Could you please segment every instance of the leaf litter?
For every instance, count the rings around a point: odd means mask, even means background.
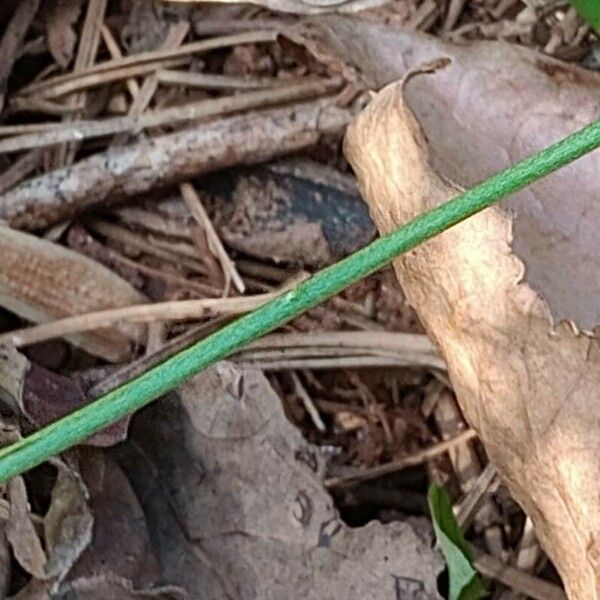
[[[449,55],[453,64],[435,76],[416,78],[406,89],[406,98],[427,131],[436,170],[465,187],[594,117],[597,76],[568,62],[592,65],[598,41],[573,10],[517,0],[344,2],[330,6],[295,1],[224,5],[133,0],[114,3],[62,0],[47,6],[25,1],[14,14],[2,7],[0,90],[3,101],[0,150],[0,237],[6,248],[0,254],[0,396],[4,442],[26,434],[134,377],[319,267],[339,259],[372,240],[376,231],[340,148],[346,126],[369,100],[369,93],[431,59]],[[425,506],[428,481],[448,489],[474,551],[474,564],[500,598],[564,598],[558,579],[521,509],[501,483],[454,398],[452,359],[432,345],[390,268],[373,276],[189,382],[159,404],[92,437],[86,444],[10,483],[0,497],[0,597],[30,598],[341,597],[439,598],[442,561]],[[595,189],[589,168],[568,171],[515,200],[515,246],[525,258],[527,282],[539,291],[554,286],[547,303],[554,319],[571,318],[585,331],[595,326],[593,262],[569,256],[590,239],[592,218],[578,218]],[[564,209],[560,220],[549,218],[537,244],[525,245],[547,204]],[[563,264],[565,255],[578,279],[578,295],[548,265]],[[497,465],[503,462],[465,405],[459,385],[460,404]],[[361,11],[359,17],[323,16],[307,22],[303,15]]]

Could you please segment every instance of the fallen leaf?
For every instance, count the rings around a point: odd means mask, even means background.
[[[49,558],[45,567],[45,578],[61,581],[91,541],[93,520],[87,500],[87,490],[79,475],[65,466],[59,466],[58,475],[52,493],[50,506],[44,518],[44,531],[45,547]]]
[[[16,417],[25,417],[29,423],[39,428],[52,422],[86,404],[88,399],[79,383],[65,376],[54,373],[30,361],[13,347],[0,345],[0,398],[12,411]],[[85,440],[84,445],[99,446],[111,446],[126,439],[129,417],[109,426]]]
[[[29,506],[27,491],[22,477],[15,477],[8,482],[10,508],[9,519],[6,531],[6,537],[12,548],[15,558],[25,571],[40,581],[61,581],[90,541],[91,537],[92,517],[87,504],[87,491],[75,472],[59,461],[54,461],[58,468],[58,476],[52,492],[50,507],[43,520],[44,532],[43,542],[33,521]]]
[[[39,323],[96,310],[142,303],[146,299],[126,281],[96,262],[49,241],[0,225],[0,305],[28,320]],[[142,342],[144,327],[130,326],[96,331],[67,336],[68,340],[90,353],[114,362],[130,357],[132,342]],[[8,341],[9,334],[3,334],[4,342]]]
[[[597,440],[600,433],[600,405],[596,400],[600,383],[600,353],[597,339],[577,332],[568,322],[554,326],[545,297],[557,298],[554,282],[569,293],[570,301],[562,307],[594,323],[600,303],[587,293],[600,283],[596,271],[588,271],[592,282],[579,279],[596,254],[597,231],[591,236],[597,204],[597,185],[594,180],[600,157],[596,152],[552,177],[554,190],[548,187],[549,179],[508,205],[488,209],[396,260],[394,265],[403,290],[447,362],[448,370],[464,415],[482,439],[491,460],[533,522],[540,542],[560,573],[571,600],[600,598],[600,462],[597,455]],[[349,128],[344,147],[380,232],[384,234],[459,193],[460,189],[432,169],[426,136],[437,149],[448,143],[438,139],[442,132],[419,124],[404,101],[401,82],[385,88]],[[591,105],[578,96],[579,82],[555,84],[565,102],[574,100],[568,111],[582,111],[564,122],[559,115],[566,105],[556,96],[530,99],[538,108],[520,114],[501,93],[507,77],[500,56],[485,80],[498,97],[486,95],[481,73],[463,74],[461,95],[446,110],[445,136],[460,130],[455,120],[461,102],[472,108],[468,119],[463,120],[463,128],[471,133],[496,110],[503,122],[518,119],[521,132],[509,147],[519,150],[507,157],[500,143],[496,155],[512,161],[529,146],[542,147],[549,137],[558,137],[578,119],[590,117]],[[538,274],[550,256],[556,257],[545,280],[544,297],[523,280],[533,259],[539,259]],[[538,254],[540,240],[560,238],[569,229],[559,257],[548,250]],[[528,85],[535,93],[548,70],[536,77],[533,65],[527,63]],[[512,99],[523,110],[522,97],[514,93],[523,63],[514,60]],[[489,160],[488,169],[498,164],[480,139],[478,166]],[[474,148],[456,147],[448,159],[462,165],[461,155],[473,156]],[[428,101],[429,115],[439,111],[440,91]],[[446,73],[429,76],[432,81],[440,77],[450,85]],[[519,57],[522,51],[506,49],[507,55]],[[406,85],[408,90],[424,78],[420,76]],[[546,117],[541,115],[541,103],[547,103]],[[475,88],[484,96],[475,101]],[[475,57],[487,51],[483,45]],[[523,248],[529,259],[520,258]],[[453,144],[467,141],[465,135]],[[465,53],[460,61],[471,61]],[[500,130],[499,119],[491,119]],[[526,136],[536,130],[540,136]],[[481,104],[482,114],[474,109]]]
[[[184,587],[191,596],[208,600],[227,598],[301,598],[325,600],[336,598],[400,598],[439,599],[435,580],[441,568],[440,556],[431,549],[431,539],[424,539],[409,523],[396,522],[385,525],[374,522],[357,529],[348,528],[340,519],[321,481],[325,463],[318,449],[306,443],[299,432],[285,419],[281,403],[261,372],[238,368],[230,363],[219,363],[182,386],[179,391],[137,415],[129,442],[114,449],[144,509],[154,550],[162,570],[162,580]]]
[[[22,477],[15,477],[8,482],[8,491],[10,506],[9,519],[6,534],[13,551],[16,560],[27,572],[39,579],[45,579],[45,568],[47,561],[47,557],[30,515],[27,491]]]
[[[469,187],[600,117],[600,74],[558,61],[525,47],[501,42],[478,42],[456,45],[422,33],[370,23],[349,17],[325,16],[313,23],[314,44],[348,62],[358,71],[368,86],[377,89],[404,76],[409,70],[442,57],[451,58],[451,65],[433,77],[418,77],[406,88],[406,101],[421,123],[429,139],[433,166],[439,174],[464,187]],[[525,278],[534,290],[542,293],[555,321],[570,319],[582,330],[590,330],[600,323],[600,281],[597,264],[600,215],[597,174],[600,170],[600,153],[594,153],[521,191],[505,203],[506,208],[516,211],[518,216],[513,222],[513,247],[525,265]]]

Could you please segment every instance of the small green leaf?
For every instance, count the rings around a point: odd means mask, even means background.
[[[600,0],[570,0],[571,3],[592,26],[600,34]]]
[[[428,502],[437,539],[448,565],[449,579],[449,600],[478,600],[486,596],[487,592],[473,566],[473,559],[468,545],[462,533],[454,515],[449,497],[445,491],[436,485],[432,485],[429,489],[428,496]]]

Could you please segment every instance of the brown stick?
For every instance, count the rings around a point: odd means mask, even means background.
[[[0,112],[3,108],[7,82],[18,54],[19,48],[39,7],[39,0],[23,0],[18,3],[15,11],[8,25],[0,42]]]
[[[342,131],[352,116],[352,110],[336,107],[333,98],[325,99],[228,118],[121,148],[113,148],[80,161],[67,168],[60,169],[23,183],[0,197],[0,219],[4,219],[13,227],[25,229],[40,229],[69,218],[91,207],[107,201],[143,193],[155,188],[235,165],[257,163],[309,147],[315,144],[322,134]]]

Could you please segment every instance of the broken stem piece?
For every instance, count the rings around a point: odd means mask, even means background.
[[[455,198],[416,218],[336,264],[319,272],[310,279],[164,362],[146,373],[80,409],[0,451],[0,483],[47,460],[172,390],[204,368],[228,356],[243,346],[267,333],[384,266],[393,259],[513,193],[597,148],[600,144],[600,120],[464,192]]]

